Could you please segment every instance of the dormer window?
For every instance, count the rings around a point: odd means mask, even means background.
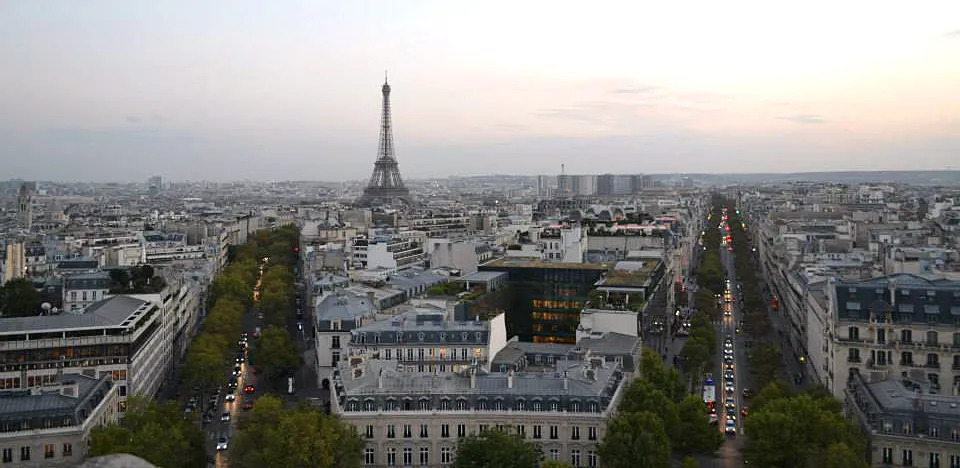
[[[425,337],[425,333],[423,332],[419,332],[417,336],[419,341],[424,341]]]
[[[446,333],[444,332],[440,332],[439,335],[439,341],[444,342],[446,338]]]

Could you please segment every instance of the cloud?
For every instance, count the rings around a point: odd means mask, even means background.
[[[821,116],[813,114],[795,114],[797,115],[785,116],[780,116],[776,119],[786,120],[802,124],[822,124],[828,122]]]
[[[612,93],[619,94],[647,94],[661,89],[659,86],[647,85],[640,85],[642,86],[628,87],[615,89]]]

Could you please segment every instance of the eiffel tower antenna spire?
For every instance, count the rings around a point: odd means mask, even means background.
[[[387,73],[385,69],[385,81],[382,87],[382,106],[378,153],[370,180],[358,202],[368,206],[390,204],[402,204],[409,205],[411,201],[409,191],[405,186],[400,174],[394,148],[390,102],[390,96],[391,88],[387,81]]]

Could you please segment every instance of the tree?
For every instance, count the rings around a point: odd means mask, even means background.
[[[574,468],[568,463],[556,460],[546,460],[540,464],[540,468]]]
[[[457,445],[456,457],[454,464],[454,468],[525,468],[536,466],[542,460],[543,456],[540,448],[537,444],[529,442],[514,434],[502,431],[490,430],[475,434],[471,434],[460,439]]]
[[[257,361],[257,368],[269,379],[274,380],[295,369],[300,365],[300,352],[297,345],[285,330],[277,327],[269,327],[262,332],[261,337],[255,342],[254,351]]]
[[[672,445],[675,451],[684,454],[697,453],[708,454],[715,452],[723,443],[725,437],[709,422],[706,412],[706,406],[699,396],[693,395],[686,397],[676,405],[679,425],[676,431],[676,436],[672,438]]]
[[[661,391],[666,397],[672,401],[678,401],[686,395],[686,386],[677,369],[665,367],[661,357],[657,352],[651,349],[645,349],[642,354],[639,366],[639,374],[645,381],[650,383],[655,388]]]
[[[226,346],[221,337],[203,332],[194,341],[188,350],[184,368],[184,378],[186,383],[191,386],[198,386],[202,389],[214,388],[222,383],[226,369]]]
[[[846,443],[841,442],[835,443],[828,446],[822,458],[818,459],[816,466],[826,468],[867,468],[868,465],[863,454],[858,453]],[[807,465],[812,467],[813,465]]]
[[[180,416],[180,409],[175,402],[158,403],[139,396],[132,396],[128,399],[126,416],[120,423],[97,427],[91,431],[89,456],[97,456],[114,453],[129,453],[140,457],[158,466],[169,467],[189,467],[202,466],[207,462],[204,450],[204,434],[200,428]]]
[[[303,467],[340,468],[361,467],[364,443],[353,427],[340,421],[337,417],[327,415],[315,408],[303,405],[291,410],[284,409],[284,402],[275,396],[266,395],[259,398],[253,410],[241,419],[229,456],[230,465],[239,468]]]
[[[681,352],[681,357],[684,371],[690,374],[700,372],[709,362],[713,352],[708,343],[703,338],[695,337],[690,337],[684,345]]]
[[[849,452],[853,453],[853,458],[865,459],[866,443],[858,427],[844,417],[842,413],[834,411],[836,407],[831,401],[806,394],[800,394],[791,397],[775,399],[766,403],[758,410],[753,411],[746,421],[745,432],[750,435],[743,450],[746,459],[757,466],[775,466],[788,468],[814,466],[824,466],[824,455],[828,448],[835,444],[844,444],[846,448],[836,447],[831,455],[834,461],[840,462],[849,458]]]
[[[699,468],[700,466],[699,462],[692,456],[685,456],[682,462],[682,468]]]
[[[603,461],[603,466],[609,468],[666,468],[670,466],[670,442],[660,419],[654,414],[647,412],[621,413],[610,422],[604,437],[598,447],[598,453]]]
[[[0,287],[0,315],[7,317],[16,317],[35,316],[39,314],[41,303],[41,295],[33,285],[31,281],[25,278],[15,278]]]

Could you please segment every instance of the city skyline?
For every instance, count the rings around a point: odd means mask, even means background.
[[[955,169],[960,148],[960,97],[952,90],[960,79],[960,4],[924,1],[911,10],[861,2],[805,2],[802,9],[755,2],[685,6],[600,2],[585,10],[563,2],[510,4],[487,1],[483,7],[416,2],[393,5],[282,2],[274,6],[237,2],[137,4],[101,1],[82,4],[39,1],[0,5],[0,27],[9,39],[0,45],[0,142],[0,158],[9,177],[31,180],[141,180],[158,173],[171,180],[365,180],[376,157],[382,70],[390,70],[397,155],[402,172],[409,179],[500,173],[535,174],[580,173],[717,173]]]

